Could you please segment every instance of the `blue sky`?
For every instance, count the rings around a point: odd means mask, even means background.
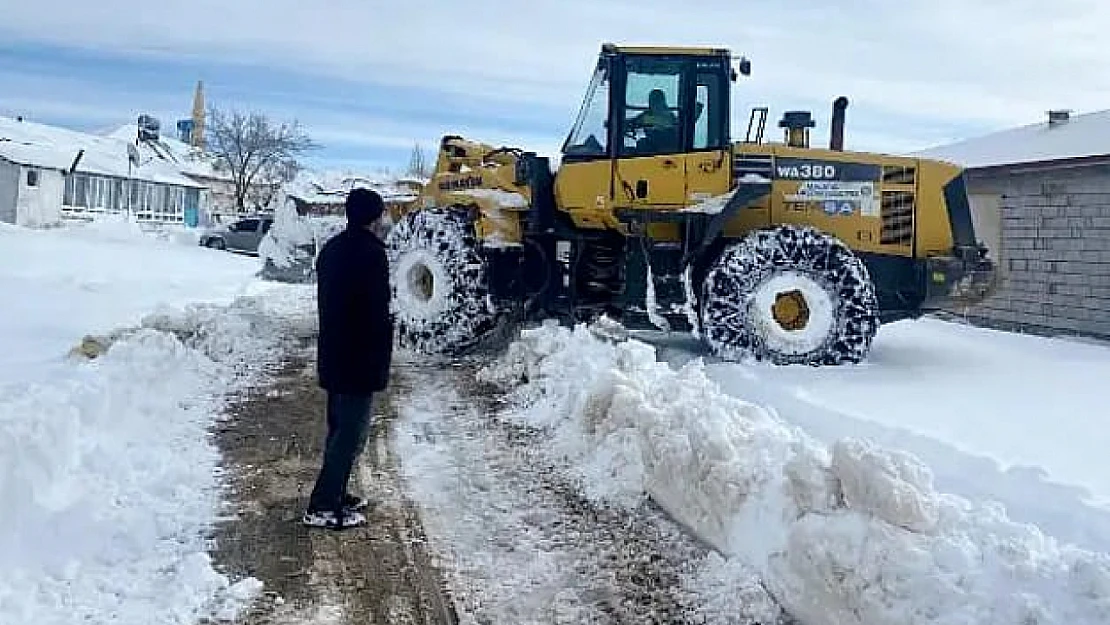
[[[490,125],[483,111],[497,111],[497,100],[475,93],[465,107],[437,105],[445,95],[431,89],[360,82],[275,66],[256,66],[204,59],[160,58],[97,50],[89,51],[49,44],[29,43],[0,48],[0,83],[8,85],[0,99],[0,113],[99,133],[134,123],[139,113],[150,113],[160,118],[164,132],[174,133],[175,121],[190,116],[196,80],[203,80],[206,101],[214,106],[265,111],[280,120],[299,120],[322,147],[312,153],[311,160],[326,166],[404,166],[416,141],[421,143],[429,156],[439,133]],[[569,101],[563,106],[517,109],[510,115],[498,114],[494,125],[506,135],[535,136],[561,132],[559,119],[575,109]]]
[[[195,81],[203,79],[209,104],[261,110],[279,119],[299,119],[323,147],[312,158],[313,165],[346,168],[403,167],[415,141],[430,149],[445,132],[553,153],[573,120],[601,41],[725,46],[752,59],[754,76],[734,86],[734,119],[741,128],[751,105],[770,105],[773,123],[784,109],[809,108],[817,117],[816,142],[826,139],[828,110],[835,96],[848,95],[847,148],[904,152],[1042,119],[1047,108],[1070,108],[1080,113],[1109,106],[1110,62],[1102,52],[1102,33],[1110,31],[1110,9],[1100,0],[1057,0],[1045,15],[1046,3],[1029,0],[937,0],[806,2],[704,0],[695,16],[681,3],[648,0],[566,0],[559,2],[409,0],[408,4],[355,0],[303,3],[290,0],[178,1],[103,0],[97,3],[59,2],[46,11],[30,2],[7,7],[0,31],[0,113],[87,130],[115,129],[146,111],[159,117],[167,130],[189,113]]]

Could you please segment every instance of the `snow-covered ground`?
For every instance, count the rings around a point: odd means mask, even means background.
[[[1043,624],[1110,623],[1110,464],[1103,459],[1110,432],[1103,424],[1098,383],[1110,373],[1110,346],[1015,335],[924,319],[883,327],[868,362],[859,366],[812,368],[703,361],[693,340],[648,333],[651,343],[612,341],[587,331],[547,327],[529,332],[482,375],[506,391],[501,425],[452,384],[452,370],[427,369],[401,414],[398,449],[429,529],[468,599],[511,621],[581,618],[614,600],[715,622],[741,622],[783,608],[806,624]],[[221,409],[221,394],[256,382],[288,341],[312,332],[312,287],[261,283],[258,260],[200,248],[192,240],[142,235],[125,221],[40,231],[0,226],[0,288],[6,296],[0,330],[0,488],[0,622],[193,623],[199,614],[230,613],[260,590],[256,580],[232,580],[214,570],[204,535],[222,512],[218,453],[207,436]],[[728,559],[707,558],[694,544],[644,514],[647,496]],[[87,334],[106,335],[124,329],[92,360],[70,353]],[[643,591],[634,577],[610,585],[628,570],[656,574],[663,583]],[[624,512],[627,526],[610,517]]]
[[[208,558],[205,534],[222,512],[218,454],[208,434],[221,409],[221,394],[254,382],[290,338],[309,332],[311,293],[291,287],[264,287],[253,278],[258,264],[232,255],[201,249],[188,241],[160,240],[118,223],[42,231],[0,226],[0,290],[5,296],[0,338],[7,347],[0,356],[0,552],[0,623],[194,623],[201,615],[228,615],[260,589],[255,579],[232,580],[217,572]],[[92,360],[68,353],[88,334],[107,334],[123,330]]]
[[[0,317],[0,337],[4,338],[5,348],[0,354],[0,381],[7,383],[28,379],[45,379],[85,334],[107,333],[118,326],[132,324],[161,304],[177,306],[194,301],[226,302],[256,282],[257,260],[192,246],[183,232],[181,240],[144,235],[134,223],[121,218],[107,218],[102,221],[50,230],[33,230],[0,224],[0,293],[4,294],[3,313]]]
[[[1110,449],[1110,428],[1106,424],[1104,380],[1110,378],[1110,345],[1014,334],[926,318],[882,327],[867,363],[852,367],[818,368],[719,363],[707,358],[707,374],[731,395],[773,408],[780,417],[826,443],[847,435],[861,437],[912,452],[932,467],[938,488],[968,497],[998,500],[1015,520],[1036,524],[1054,538],[1110,553],[1110,463],[1104,450]],[[698,355],[697,346],[687,338],[662,338],[657,335],[644,337],[660,347],[664,357],[676,367]]]
[[[873,407],[880,401],[867,392],[937,404],[954,401],[932,375],[899,372],[900,367],[951,367],[954,354],[927,355],[931,345],[906,336],[902,362],[885,349],[897,351],[898,331],[956,333],[973,331],[929,323],[888,332],[872,366],[855,369],[780,369],[726,365],[706,368],[700,359],[669,367],[649,345],[636,341],[611,344],[581,327],[574,333],[552,326],[531,331],[485,374],[509,392],[515,406],[508,416],[548,432],[542,444],[555,457],[571,460],[587,497],[630,508],[649,495],[690,528],[738,564],[736,585],[748,588],[755,573],[788,611],[806,624],[1008,623],[1110,623],[1110,555],[1061,543],[1032,525],[1016,523],[987,498],[960,496],[934,482],[933,467],[885,439],[870,439],[868,432],[831,431],[820,410],[811,410],[809,427],[826,428],[823,441],[777,413],[774,400],[789,397],[782,380],[767,380],[767,370],[805,382],[847,380],[872,374],[880,379],[856,384],[855,394],[841,394],[842,401]],[[714,379],[744,380],[772,388],[754,403],[726,393]],[[900,403],[886,406],[891,418],[931,408]],[[967,369],[957,376],[971,405],[992,402],[972,395]],[[951,455],[936,468],[953,476],[966,469]],[[1021,337],[994,337],[1027,348],[1046,346]],[[1052,345],[1091,357],[1089,345]],[[1097,513],[1071,519],[1076,526],[1100,522]],[[963,352],[974,372],[986,364]],[[1030,360],[1045,357],[1046,348],[1027,355]]]

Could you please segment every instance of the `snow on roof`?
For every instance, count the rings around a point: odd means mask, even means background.
[[[198,148],[161,133],[157,141],[141,141],[137,145],[144,159],[157,158],[171,163],[184,174],[197,177],[224,180],[231,180],[229,175],[216,169],[211,158]],[[138,128],[135,124],[127,124],[107,133],[107,137],[126,142],[136,143]]]
[[[0,116],[0,157],[19,164],[66,171],[72,166],[80,151],[85,150],[76,168],[77,172],[119,177],[127,177],[152,182],[200,188],[204,186],[183,175],[179,167],[159,159],[141,158],[138,166],[129,167],[127,141],[116,138],[93,135],[59,127]]]
[[[286,186],[285,191],[286,195],[312,204],[342,203],[351,189],[360,187],[372,189],[377,192],[387,201],[410,201],[417,197],[410,189],[399,186],[400,179],[387,176],[377,177],[352,173],[348,171],[322,171],[302,170],[295,179]]]
[[[1051,124],[1047,121],[1027,125],[916,152],[914,156],[944,160],[969,168],[985,167],[1110,155],[1110,109],[1081,115],[1072,115],[1065,121]]]

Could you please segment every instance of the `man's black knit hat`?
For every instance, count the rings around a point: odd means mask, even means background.
[[[377,220],[384,212],[384,203],[380,195],[373,190],[359,187],[352,190],[347,196],[345,205],[348,224],[355,227],[365,226]]]

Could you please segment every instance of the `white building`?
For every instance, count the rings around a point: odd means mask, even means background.
[[[106,137],[0,116],[0,222],[29,226],[45,226],[59,223],[65,218],[86,218],[105,213],[132,213],[138,221],[196,226],[208,200],[207,186],[183,174],[180,166],[129,147],[130,142],[113,136]]]
[[[237,209],[235,198],[235,184],[231,175],[214,167],[214,158],[198,148],[161,133],[153,133],[148,130],[141,130],[135,123],[120,127],[106,137],[135,144],[144,160],[159,159],[173,166],[182,174],[208,190],[207,208],[205,214],[219,221],[242,216],[242,212]]]

